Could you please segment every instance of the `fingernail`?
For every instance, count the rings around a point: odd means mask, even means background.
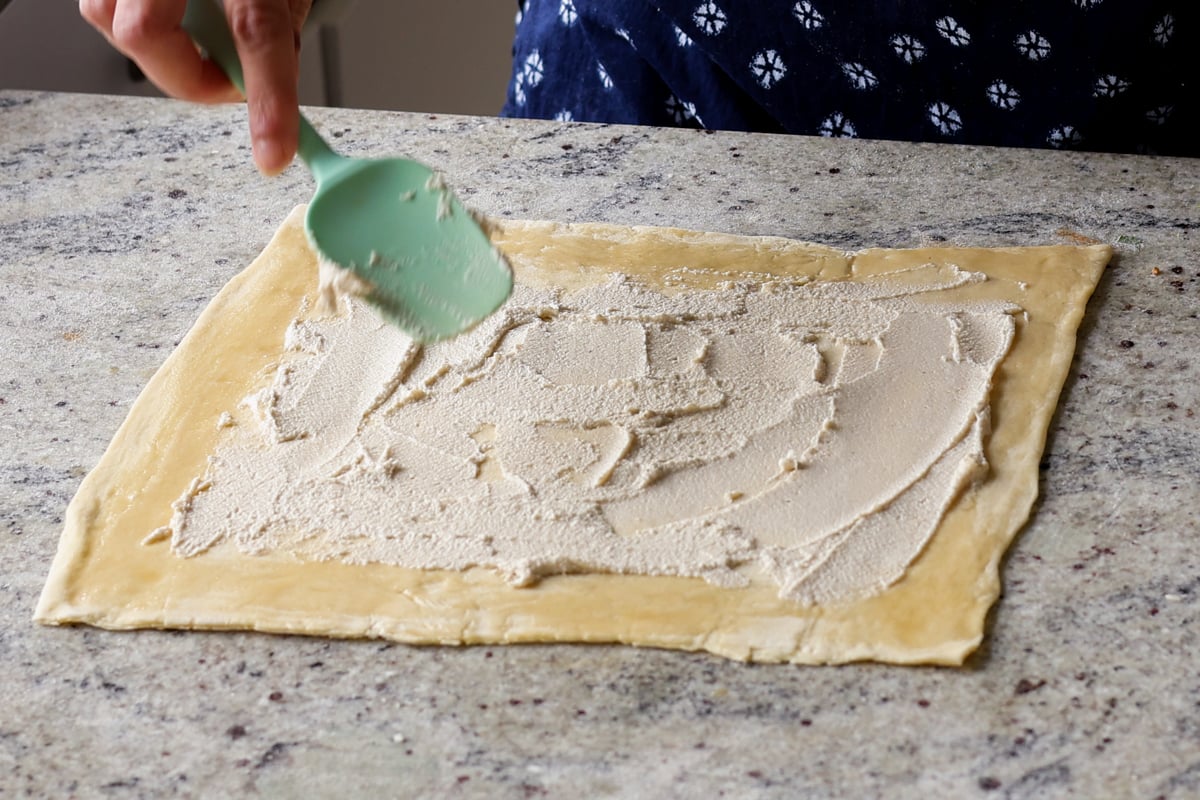
[[[283,171],[288,165],[284,151],[278,142],[272,139],[260,139],[254,141],[253,146],[254,159],[260,171],[267,175],[275,175]]]

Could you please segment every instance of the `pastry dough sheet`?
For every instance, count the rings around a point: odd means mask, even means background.
[[[1078,325],[1111,252],[1107,246],[987,249],[949,248],[862,251],[852,254],[784,239],[606,225],[505,222],[495,241],[515,261],[518,282],[569,288],[601,281],[611,272],[629,273],[656,286],[670,274],[702,288],[744,275],[797,275],[822,280],[857,280],[932,264],[985,273],[989,280],[944,291],[955,300],[1002,300],[1021,307],[1013,346],[999,366],[990,399],[991,431],[985,442],[988,475],[953,501],[932,539],[898,582],[876,596],[837,605],[804,607],[780,598],[773,582],[725,589],[696,578],[577,574],[548,577],[530,587],[513,587],[491,570],[419,570],[387,565],[305,560],[285,553],[246,555],[227,542],[191,559],[175,555],[166,542],[145,544],[146,535],[169,522],[173,503],[204,470],[218,443],[220,415],[267,382],[283,355],[285,329],[315,294],[317,264],[303,233],[303,209],[294,211],[258,259],[222,289],[140,395],[97,467],[85,478],[68,509],[64,532],[35,616],[44,624],[85,623],[107,628],[240,629],[341,637],[375,637],[416,644],[492,644],[528,642],[605,642],[704,651],[735,659],[763,662],[840,663],[863,660],[959,665],[982,641],[987,613],[1000,594],[999,567],[1004,552],[1028,517],[1037,493],[1039,463],[1048,427],[1072,358]]]

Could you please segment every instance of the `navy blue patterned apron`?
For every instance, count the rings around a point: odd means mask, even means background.
[[[512,77],[504,110],[505,116],[783,132],[814,135],[1190,155],[1200,155],[1200,133],[1196,129],[1200,51],[1189,0],[655,0],[527,0],[518,14]]]

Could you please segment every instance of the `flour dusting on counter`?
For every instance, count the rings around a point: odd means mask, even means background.
[[[340,301],[340,313],[295,320],[272,384],[244,401],[202,476],[177,503],[170,525],[172,548],[191,557],[227,540],[249,553],[284,551],[306,558],[454,570],[489,567],[519,586],[556,573],[590,572],[691,576],[732,588],[753,580],[774,580],[782,596],[800,603],[834,603],[872,594],[899,580],[962,489],[982,472],[991,378],[1013,340],[1015,307],[997,302],[945,303],[925,294],[985,278],[951,268],[926,269],[921,280],[728,282],[719,290],[653,290],[626,276],[574,291],[518,286],[509,303],[464,336],[422,347],[351,297]]]

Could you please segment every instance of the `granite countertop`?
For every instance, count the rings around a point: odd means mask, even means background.
[[[30,617],[56,547],[66,505],[146,382],[217,290],[256,255],[291,208],[311,194],[310,178],[298,166],[270,181],[253,173],[241,108],[90,96],[0,92],[0,674],[0,797],[420,796],[439,797],[1200,797],[1200,160],[866,142],[315,109],[314,120],[351,154],[408,154],[445,170],[465,201],[496,216],[664,225],[799,238],[836,246],[1021,245],[1101,240],[1118,251],[1091,304],[1044,460],[1039,505],[1003,567],[1004,590],[983,649],[963,668],[749,666],[706,655],[607,646],[427,647],[265,635],[41,628]]]

